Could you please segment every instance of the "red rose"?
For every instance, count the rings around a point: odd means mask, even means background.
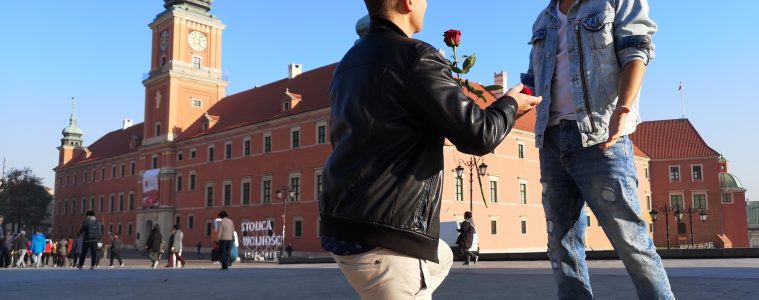
[[[525,86],[524,86],[522,90],[519,92],[530,96],[534,95],[533,94],[532,91],[529,87]]]
[[[460,45],[460,41],[461,33],[459,30],[450,29],[444,33],[444,41],[447,46],[452,47],[457,47]]]

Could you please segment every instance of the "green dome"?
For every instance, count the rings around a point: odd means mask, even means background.
[[[85,132],[77,126],[76,121],[77,121],[76,116],[72,113],[71,117],[70,118],[70,125],[62,130],[62,134],[64,137],[67,136],[82,136]]]
[[[738,178],[734,175],[729,173],[721,173],[719,174],[720,178],[720,181],[721,189],[726,190],[745,190],[745,189]]]

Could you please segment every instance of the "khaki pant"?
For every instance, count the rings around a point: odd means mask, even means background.
[[[378,247],[371,251],[362,254],[346,256],[332,255],[348,281],[361,298],[366,300],[383,299],[431,299],[432,294],[445,278],[449,272],[453,259],[453,255],[450,248],[444,241],[440,240],[438,250],[439,264],[421,259],[412,257],[390,250]]]

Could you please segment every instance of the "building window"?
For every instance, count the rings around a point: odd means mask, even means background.
[[[118,207],[118,211],[124,211],[124,195],[125,194],[121,193],[119,195]]]
[[[232,145],[231,143],[227,143],[226,145],[225,143],[225,159],[231,159],[232,157]]]
[[[201,69],[201,57],[195,56],[192,57],[192,62],[193,68],[197,69]]]
[[[230,206],[231,204],[231,187],[232,189],[231,183],[224,183],[223,191],[224,195],[223,196],[223,200],[224,206]]]
[[[488,183],[490,183],[490,202],[493,203],[498,203],[498,196],[497,181],[492,180]]]
[[[647,207],[647,211],[651,211],[652,210],[652,206],[651,197],[650,195],[646,195],[646,201]]]
[[[157,136],[156,137],[161,135],[161,125],[160,123],[156,123],[155,126],[155,135],[153,136]]]
[[[182,191],[183,177],[180,175],[178,175],[176,179],[176,191]]]
[[[206,222],[205,231],[205,235],[206,237],[210,237],[211,236],[212,226],[212,222],[211,220],[207,220]]]
[[[90,198],[89,206],[88,210],[96,211],[95,210],[95,198],[94,196]]]
[[[207,186],[206,187],[206,207],[212,207],[213,205],[213,186],[211,185]]]
[[[527,184],[525,183],[521,183],[519,184],[520,196],[520,204],[527,204]]]
[[[157,169],[158,167],[158,157],[157,155],[153,155],[152,158],[152,163],[151,161],[152,169]]]
[[[130,173],[131,175],[135,175],[136,173],[136,166],[134,161],[130,162]]]
[[[300,199],[300,175],[293,177],[290,178],[290,190],[295,192],[294,193],[294,197],[291,198],[291,202],[298,202]]]
[[[243,154],[244,156],[248,156],[251,155],[251,140],[249,139],[245,139],[243,142]]]
[[[323,180],[322,171],[320,170],[316,172],[315,177],[315,184],[316,182],[315,188],[316,186],[315,193],[315,198],[318,200],[323,190]]]
[[[695,181],[701,181],[703,180],[702,167],[701,165],[693,165],[692,168],[692,180]]]
[[[198,99],[193,99],[195,98],[191,99],[192,103],[192,107],[202,107],[202,100]]]
[[[181,151],[177,153],[177,161],[182,161],[183,159],[183,151],[182,153]]]
[[[648,178],[646,179],[650,178],[649,172],[649,168],[647,166],[644,170],[645,176],[645,178]]]
[[[730,203],[734,202],[732,200],[731,194],[727,193],[721,195],[721,202],[724,203]]]
[[[524,144],[520,143],[518,145],[518,158],[523,159],[524,159]]]
[[[241,204],[244,205],[249,205],[250,203],[250,191],[251,183],[248,181],[244,181],[241,185]]]
[[[293,234],[295,238],[302,238],[303,236],[303,220],[298,218],[299,219],[295,219],[294,222]]]
[[[192,215],[188,215],[187,222],[187,226],[188,230],[192,229],[194,226],[194,216]]]
[[[678,209],[682,211],[684,206],[683,205],[683,195],[670,195],[670,206],[673,208]]]
[[[526,220],[522,220],[520,221],[521,225],[521,234],[527,234],[527,222]],[[589,220],[588,221],[589,223]]]
[[[262,203],[265,204],[270,204],[271,202],[271,179],[265,179],[263,180],[262,181]]]
[[[291,148],[299,148],[300,144],[300,140],[299,129],[291,129]]]
[[[100,212],[104,212],[105,205],[104,204],[104,197],[101,195],[99,198],[99,210]]]
[[[109,197],[109,212],[114,212],[115,210],[115,195],[111,194]]]
[[[118,235],[122,235],[122,225],[120,222],[118,225],[118,232],[117,230]]]
[[[134,193],[130,192],[128,196],[128,208],[130,211],[134,209]]]
[[[322,124],[318,124],[320,125],[317,125],[317,144],[325,144],[326,142],[326,125]]]
[[[196,148],[195,150],[194,148],[190,150],[190,159],[195,159],[196,157]]]
[[[591,225],[591,218],[590,216],[586,216],[587,227],[590,227]]]
[[[669,167],[670,173],[670,181],[679,181],[680,179],[680,167],[678,166],[671,166]]]
[[[132,225],[130,222],[127,226],[127,233],[130,237],[132,234]]]
[[[213,146],[209,146],[208,149],[208,160],[209,162],[213,162],[214,161],[215,149]]]
[[[105,168],[103,167],[101,167],[101,180],[104,180],[105,178]]]
[[[123,177],[125,176],[125,165],[123,162],[120,166],[120,176]]]
[[[496,235],[497,233],[497,220],[491,220],[490,223],[491,231],[491,235]]]
[[[180,216],[175,216],[175,220],[174,225],[178,225],[177,226],[181,224],[181,220]]]
[[[677,224],[677,228],[678,234],[685,234],[687,233],[686,228],[686,224],[683,222],[678,222]]]
[[[264,135],[263,150],[264,153],[270,153],[272,149],[271,147],[272,145],[272,138],[270,133]]]
[[[459,177],[454,177],[455,179],[455,201],[464,201],[463,196],[463,178]]]
[[[112,166],[111,178],[115,178],[116,176],[116,166],[114,163]],[[74,183],[75,185],[75,182]]]
[[[194,191],[196,186],[196,174],[192,173],[190,173],[189,178],[189,189],[190,191]]]
[[[707,209],[707,207],[706,194],[693,194],[693,208],[696,209]]]

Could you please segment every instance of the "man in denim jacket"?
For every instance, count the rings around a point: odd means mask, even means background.
[[[654,57],[654,46],[651,38],[658,26],[650,19],[648,0],[552,0],[547,8],[541,12],[533,26],[529,69],[521,81],[544,99],[537,107],[536,144],[540,149],[542,195],[547,224],[550,260],[558,286],[559,298],[590,299],[592,294],[585,258],[584,236],[586,228],[585,204],[592,210],[632,278],[641,299],[673,299],[670,284],[660,258],[648,233],[647,223],[641,218],[632,144],[628,136],[640,122],[638,103],[639,92],[646,66]]]

